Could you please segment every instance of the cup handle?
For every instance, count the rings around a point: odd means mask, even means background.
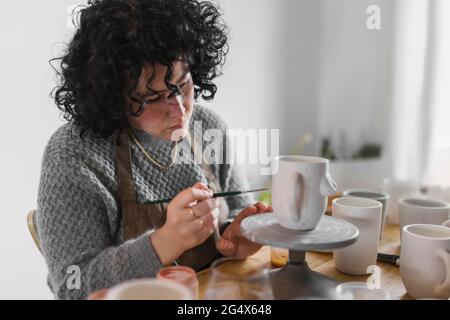
[[[440,249],[437,252],[438,255],[442,260],[445,266],[446,274],[445,279],[443,283],[436,287],[435,291],[437,295],[442,295],[447,293],[450,292],[450,252],[446,250]]]
[[[295,171],[290,178],[288,183],[289,189],[288,188],[290,196],[289,199],[289,204],[291,211],[295,213],[295,217],[292,219],[297,222],[301,220],[301,216],[303,203],[303,200],[305,188],[303,176],[299,173]],[[291,189],[294,192],[290,192]]]
[[[330,174],[326,174],[326,175],[322,180],[320,186],[320,192],[323,197],[327,197],[336,194],[337,189],[337,185],[335,181],[332,178]]]

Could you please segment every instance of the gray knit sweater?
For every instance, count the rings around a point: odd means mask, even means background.
[[[117,182],[115,158],[115,136],[108,139],[100,139],[88,132],[81,140],[79,134],[81,129],[72,123],[68,123],[60,128],[51,138],[44,152],[38,196],[36,222],[43,252],[49,270],[48,283],[56,299],[84,299],[89,294],[100,289],[107,288],[130,279],[154,277],[162,265],[149,240],[152,230],[138,238],[127,242],[123,241],[118,205]],[[191,163],[176,165],[167,171],[161,171],[150,162],[135,145],[131,142],[133,178],[139,203],[173,197],[183,190],[199,182],[207,182],[199,165]],[[211,165],[212,168],[224,191],[243,190],[247,188],[245,176],[236,165]],[[134,130],[137,138],[150,154],[162,163],[170,162],[172,143],[159,140],[140,131]],[[191,131],[195,121],[202,121],[203,131],[209,129],[219,129],[225,132],[226,127],[223,121],[209,109],[196,105],[191,122]],[[251,204],[252,198],[248,196],[226,198],[230,212]],[[77,268],[82,272],[78,288],[75,276]],[[189,144],[181,147],[188,148]]]

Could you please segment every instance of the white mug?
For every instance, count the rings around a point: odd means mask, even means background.
[[[329,161],[325,159],[313,157],[293,156],[282,156],[274,159],[278,172],[273,176],[272,189],[272,204],[275,216],[280,225],[288,229],[303,231],[307,231],[314,230],[320,221],[327,207],[327,197],[336,193],[336,184],[329,174]]]
[[[334,251],[335,266],[341,272],[352,275],[364,275],[369,273],[368,267],[376,265],[377,261],[379,238],[379,234],[381,225],[382,213],[382,204],[378,201],[365,198],[349,197],[339,198],[334,200],[332,206],[332,211],[333,217],[347,221],[356,226],[359,230],[359,236],[356,242],[348,247],[340,249]]]
[[[450,228],[434,225],[419,224],[417,225],[409,225],[403,228],[402,233],[402,242],[400,260],[400,275],[408,294],[415,299],[431,298],[448,299],[450,296]]]
[[[110,289],[106,297],[106,300],[193,300],[192,294],[188,288],[174,281],[155,279],[142,279],[140,280],[134,280],[122,283]]]
[[[387,223],[392,224],[399,225],[399,214],[398,199],[408,197],[416,196],[420,195],[420,191],[419,184],[415,182],[411,181],[406,181],[389,179],[385,179],[384,184],[383,191],[390,195],[390,199],[389,204],[387,212]]]
[[[343,196],[348,197],[359,197],[371,199],[378,201],[382,203],[382,221],[380,231],[380,240],[384,232],[387,215],[386,213],[389,202],[389,194],[385,193],[375,190],[369,189],[351,189],[343,192]]]
[[[440,201],[423,198],[404,198],[399,200],[399,210],[400,230],[401,234],[404,226],[415,224],[425,224],[440,225],[449,219],[450,211],[450,204]]]

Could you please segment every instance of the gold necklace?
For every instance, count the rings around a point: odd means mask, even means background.
[[[132,138],[134,142],[147,158],[149,160],[155,165],[161,169],[166,171],[173,167],[175,164],[175,160],[178,152],[178,148],[179,142],[176,143],[175,147],[172,151],[171,159],[172,158],[170,165],[164,165],[160,163],[149,155],[144,148],[139,142],[132,132],[129,129],[129,133]]]

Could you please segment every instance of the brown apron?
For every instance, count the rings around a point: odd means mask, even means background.
[[[121,206],[121,219],[123,236],[123,240],[125,241],[137,238],[146,232],[153,229],[157,229],[164,225],[166,218],[167,204],[142,204],[138,203],[133,181],[131,159],[131,152],[129,135],[127,129],[121,131],[116,148],[116,158],[118,181],[118,186],[119,198]],[[185,252],[175,263],[181,265],[188,266],[197,271],[207,268],[210,264],[218,255],[215,245],[214,234],[202,244]],[[221,188],[210,167],[203,160],[201,165],[203,172],[208,182],[209,187],[215,192],[220,192]],[[225,201],[222,201],[222,211],[227,209],[226,205],[224,206]],[[225,214],[221,212],[222,218]],[[219,220],[219,224],[223,222]],[[228,216],[226,211],[225,216]]]

